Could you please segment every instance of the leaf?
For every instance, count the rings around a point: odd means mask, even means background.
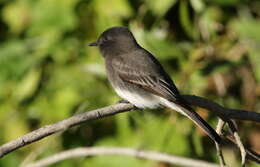
[[[186,34],[190,37],[194,39],[198,38],[198,33],[196,29],[195,30],[195,26],[192,25],[191,21],[192,21],[190,17],[189,18],[188,2],[189,1],[183,0],[181,1],[180,2],[180,6],[179,11],[181,24],[183,28],[184,29]]]
[[[176,4],[177,0],[159,0],[161,1],[156,0],[152,1],[150,0],[146,0],[146,4],[151,11],[158,17],[160,17],[164,16],[169,9],[174,5]]]
[[[31,96],[35,91],[36,90],[40,80],[41,72],[39,69],[33,69],[26,75],[18,85],[15,90],[14,93],[13,97],[18,101],[20,101]]]
[[[100,34],[102,31],[103,33],[104,29],[105,29],[112,26],[121,25],[123,20],[121,19],[130,17],[133,13],[132,9],[130,6],[128,1],[126,0],[109,0],[111,1],[103,0],[96,0],[92,2],[90,10],[94,10],[95,14],[94,13],[96,28]]]
[[[72,30],[77,24],[77,19],[74,10],[76,3],[79,0],[38,0],[40,1],[36,1],[32,10],[32,20],[31,25],[28,31],[30,35],[37,35],[54,31],[59,31],[57,32],[63,33]]]
[[[9,4],[4,7],[3,12],[3,18],[10,28],[10,31],[13,33],[17,34],[22,32],[30,22],[30,15],[31,13],[29,5],[27,3],[19,1],[15,1],[15,2]]]
[[[13,80],[19,80],[24,74],[36,61],[35,57],[31,57],[33,56],[29,54],[26,48],[25,42],[21,40],[9,40],[0,46],[0,73],[1,73],[0,77],[0,81]]]
[[[203,1],[204,0],[192,0],[190,1],[192,6],[195,11],[199,13],[200,12],[201,12],[205,9],[205,5]]]
[[[151,30],[152,31],[145,31],[141,28],[136,26],[131,27],[131,28],[134,32],[134,34],[138,42],[143,47],[148,50],[156,57],[162,60],[168,60],[182,55],[182,53],[178,43],[176,43],[173,41],[167,40],[167,30],[163,29],[159,29],[159,28]]]
[[[248,49],[250,61],[252,63],[254,71],[255,71],[255,76],[257,79],[259,83],[260,80],[260,60],[259,56],[260,48],[259,50],[260,36],[259,30],[260,28],[260,22],[256,19],[254,19],[248,16],[245,16],[238,19],[233,22],[232,27],[240,36],[241,40],[243,43]]]
[[[260,60],[259,55],[260,51],[259,47],[257,48],[251,48],[249,51],[250,62],[252,63],[253,67],[255,73],[254,74],[258,82],[260,82]]]
[[[238,4],[242,3],[240,4],[248,2],[248,0],[205,0],[207,1],[213,3],[211,2],[218,4],[216,5],[229,6],[240,5]]]

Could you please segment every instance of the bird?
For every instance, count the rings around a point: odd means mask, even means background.
[[[89,44],[89,46],[97,46],[99,49],[101,54],[104,58],[105,62],[107,76],[110,83],[117,94],[123,99],[137,107],[137,108],[144,109],[148,108],[153,109],[160,107],[166,107],[174,110],[182,114],[190,119],[198,126],[216,143],[220,144],[221,140],[220,136],[216,132],[206,121],[201,118],[184,98],[182,97],[170,76],[166,72],[158,60],[148,51],[138,44],[132,32],[127,27],[121,26],[117,26],[106,29],[98,38],[97,41]]]

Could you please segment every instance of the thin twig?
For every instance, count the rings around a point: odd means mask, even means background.
[[[167,154],[153,151],[148,151],[137,149],[130,148],[116,147],[87,147],[83,148],[78,148],[69,150],[55,154],[31,164],[26,165],[25,167],[42,167],[53,164],[66,159],[82,157],[94,156],[107,155],[122,155],[135,157],[139,158],[146,159],[163,162],[171,164],[184,166],[189,167],[219,167],[217,166],[219,165],[199,160],[195,160]]]
[[[230,121],[229,123],[228,121],[229,128],[231,132],[231,134],[233,134],[237,147],[240,149],[241,157],[241,166],[244,167],[245,167],[246,153],[245,148],[243,144],[237,131],[237,126],[235,122],[236,121]]]
[[[249,160],[253,161],[259,164],[260,164],[260,155],[254,151],[250,149],[245,147],[245,150],[247,154],[246,155],[246,159]],[[232,136],[234,135],[226,131],[223,131],[223,136],[224,136],[236,146],[237,146],[237,144],[234,136]]]
[[[241,163],[242,167],[245,167],[246,159],[246,153],[245,148],[240,138],[240,135],[239,137],[237,130],[235,133],[234,131],[234,135],[238,148],[240,149],[241,157]]]
[[[226,165],[222,151],[221,146],[219,143],[215,142],[217,152],[217,156],[218,155],[221,167],[225,167]],[[218,122],[217,126],[216,131],[221,137],[222,133],[222,129],[224,128],[225,122],[223,120],[219,119],[218,118]]]

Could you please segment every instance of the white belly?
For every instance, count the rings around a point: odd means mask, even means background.
[[[138,93],[132,92],[117,88],[118,89],[115,89],[117,94],[124,99],[128,101],[132,104],[139,108],[156,108],[160,106],[164,106],[172,109],[186,116],[188,115],[179,107],[175,104],[159,96],[151,94],[141,90]]]
[[[117,88],[118,89],[115,89],[116,92],[119,96],[128,101],[132,104],[139,108],[156,108],[160,106],[160,97],[146,92],[144,91],[142,91],[139,93],[132,92]]]

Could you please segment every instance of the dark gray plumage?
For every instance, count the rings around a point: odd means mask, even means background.
[[[137,43],[132,33],[125,27],[112,27],[101,34],[97,41],[98,42],[91,43],[90,46],[99,46],[102,55],[105,59],[106,67],[108,78],[113,87],[119,96],[140,108],[155,108],[161,106],[165,106],[173,109],[181,113],[189,118],[206,132],[215,142],[220,143],[221,139],[214,129],[203,120],[188,104],[179,94],[178,90],[169,76],[155,57]]]

